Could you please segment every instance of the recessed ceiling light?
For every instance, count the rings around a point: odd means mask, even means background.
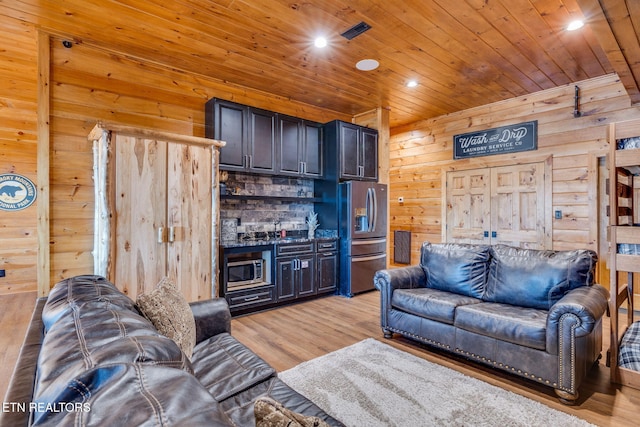
[[[369,71],[374,70],[379,67],[379,63],[377,60],[371,59],[365,59],[360,61],[356,64],[356,68],[363,71]]]
[[[406,86],[410,88],[416,87],[418,84],[418,82],[414,80],[411,80],[407,82]]]
[[[575,20],[571,22],[570,22],[566,29],[569,31],[574,31],[583,27],[584,26],[584,22],[581,20]]]
[[[318,48],[323,48],[327,46],[327,39],[324,37],[320,37],[322,36],[318,37],[314,40],[314,45]]]

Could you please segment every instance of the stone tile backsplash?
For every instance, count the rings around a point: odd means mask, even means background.
[[[246,234],[266,234],[273,235],[275,230],[299,231],[307,230],[306,218],[314,210],[313,201],[283,201],[271,199],[269,197],[313,197],[314,181],[309,179],[252,175],[229,172],[226,183],[226,191],[233,195],[262,196],[260,200],[230,199],[221,199],[221,220],[227,220],[237,219],[237,228],[236,232],[240,238]]]

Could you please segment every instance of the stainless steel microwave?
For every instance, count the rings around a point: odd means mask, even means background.
[[[260,285],[265,282],[265,259],[251,259],[249,260],[245,260],[228,262],[226,268],[226,277],[227,281],[226,286],[227,291],[236,290]]]

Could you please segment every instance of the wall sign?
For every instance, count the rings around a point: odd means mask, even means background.
[[[31,205],[35,201],[37,193],[36,187],[30,179],[24,176],[15,174],[0,174],[0,210],[9,211],[16,211],[24,209]]]
[[[516,152],[537,150],[537,120],[535,121],[525,122],[481,131],[462,134],[454,136],[454,159],[458,159]]]

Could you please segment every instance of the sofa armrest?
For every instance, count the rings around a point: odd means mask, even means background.
[[[384,330],[388,324],[388,313],[391,308],[392,295],[395,289],[409,289],[421,287],[426,287],[426,274],[420,265],[416,266],[410,266],[393,269],[380,270],[375,273],[374,280],[374,284],[381,294],[381,325]]]
[[[547,350],[555,349],[557,353],[560,337],[564,332],[570,331],[574,338],[586,335],[592,332],[595,326],[605,313],[608,305],[609,292],[602,286],[598,284],[590,286],[585,286],[573,289],[551,307],[548,314],[547,323]]]
[[[194,316],[196,327],[196,344],[197,344],[211,337],[226,332],[231,333],[231,316],[227,301],[223,298],[214,298],[211,299],[189,303]]]
[[[374,284],[376,288],[382,292],[392,293],[394,289],[408,289],[422,287],[426,287],[426,276],[422,267],[418,265],[419,266],[410,266],[393,269],[381,270],[377,271],[374,277]]]

